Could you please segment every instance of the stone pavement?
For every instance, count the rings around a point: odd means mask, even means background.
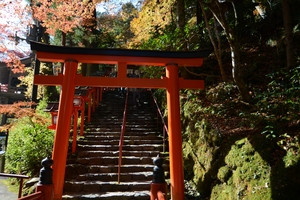
[[[0,177],[0,199],[3,200],[17,200],[18,198],[18,194],[13,192],[11,192],[9,191],[7,186],[3,183],[3,180],[7,179],[3,177]]]

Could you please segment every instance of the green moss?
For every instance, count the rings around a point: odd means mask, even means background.
[[[221,184],[214,187],[212,191],[211,198],[211,199],[218,200],[231,200],[236,199],[236,195],[235,194],[236,192],[233,187],[224,183],[225,184]]]
[[[295,134],[293,137],[288,134],[284,137],[277,140],[270,140],[258,132],[253,131],[246,134],[242,132],[235,134],[231,134],[221,133],[212,126],[206,118],[204,111],[201,114],[197,113],[197,103],[187,102],[182,106],[186,106],[182,114],[183,126],[183,153],[184,159],[185,179],[194,185],[203,198],[214,200],[233,200],[237,199],[250,200],[271,200],[294,199],[300,195],[299,184],[300,186],[300,163],[299,136]]]
[[[222,166],[219,170],[217,176],[218,178],[222,183],[227,182],[228,179],[232,176],[232,172],[228,166],[226,165],[227,166]]]
[[[214,187],[211,195],[211,199],[228,199],[228,195],[230,199],[271,199],[270,176],[270,169],[267,162],[263,160],[259,154],[255,150],[247,138],[242,139],[237,141],[232,145],[230,150],[225,158],[226,165],[220,168],[218,172],[218,179],[223,183],[221,187],[218,185]],[[227,176],[232,175],[230,179]]]
[[[193,125],[192,131],[189,127],[186,131],[184,135],[183,151],[185,167],[185,176],[190,177],[189,179],[198,189],[200,193],[204,193],[209,190],[210,184],[206,184],[211,180],[208,172],[212,167],[213,161],[215,156],[218,151],[218,146],[216,145],[220,143],[220,137],[214,129],[211,129],[210,124],[205,121],[206,120],[202,120],[195,123],[192,121],[189,123]]]
[[[186,137],[186,141],[184,141],[184,148],[185,168],[188,173],[189,180],[196,185],[200,193],[205,196],[209,195],[211,199],[271,199],[272,194],[270,184],[271,169],[268,162],[262,158],[269,158],[264,154],[268,154],[268,152],[263,153],[259,149],[263,149],[265,144],[262,142],[260,137],[253,137],[249,138],[245,137],[231,137],[226,139],[219,137],[215,130],[211,129],[206,122],[201,121],[197,127],[197,132],[193,132],[188,133],[189,137]],[[261,142],[261,146],[257,145]],[[251,145],[254,144],[255,148]]]

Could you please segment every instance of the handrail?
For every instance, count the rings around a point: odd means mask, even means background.
[[[12,174],[0,173],[0,176],[5,177],[15,178],[19,178],[20,180],[19,190],[18,197],[19,199],[22,195],[23,179],[26,178],[26,179],[30,178],[29,176],[21,175]]]
[[[120,138],[119,145],[119,152],[118,169],[118,183],[120,183],[120,175],[121,171],[120,173],[122,162],[122,150],[124,142],[124,137],[126,125],[127,108],[128,106],[128,93],[129,93],[127,89],[125,104],[125,106],[123,114],[123,120],[122,125]]]
[[[24,196],[26,197],[18,198],[18,200],[42,200],[44,196],[44,194],[40,191],[37,192],[30,195]]]
[[[163,116],[156,100],[151,90],[150,91],[151,95],[154,103],[156,107],[157,115],[160,115],[159,116],[159,117],[157,116],[157,121],[160,116],[161,122],[163,126],[162,129],[163,127],[163,152],[167,151],[166,150],[166,144],[168,133],[168,128],[164,120]]]

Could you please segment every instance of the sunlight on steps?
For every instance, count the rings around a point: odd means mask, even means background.
[[[133,106],[131,96],[129,96],[129,102],[127,119],[123,150],[120,184],[117,183],[118,175],[119,142],[125,99],[116,92],[108,92],[103,96],[103,100],[96,110],[93,114],[90,123],[85,125],[85,136],[78,140],[77,152],[74,154],[69,154],[67,162],[65,180],[63,199],[70,199],[74,200],[91,199],[130,200],[149,200],[150,196],[150,186],[153,176],[153,158],[162,152],[163,147],[161,134],[157,132],[157,121],[149,103],[143,105],[143,107],[139,108]],[[168,159],[166,159],[164,168],[168,177]],[[167,158],[168,154],[162,154]]]

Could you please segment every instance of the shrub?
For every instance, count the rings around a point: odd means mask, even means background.
[[[45,157],[50,156],[52,151],[53,141],[54,136],[53,131],[47,129],[47,126],[34,122],[28,117],[23,117],[18,120],[12,127],[9,134],[8,146],[6,154],[6,172],[16,174],[25,174],[31,176],[38,176],[39,172],[41,168],[41,162]]]
[[[259,108],[259,114],[264,121],[265,129],[261,132],[266,135],[266,137],[274,138],[279,140],[281,135],[286,134],[287,128],[292,127],[299,128],[299,122],[298,124],[300,103],[299,104],[300,74],[300,67],[298,67],[288,71],[281,70],[270,74],[268,76],[272,81],[268,85],[267,91],[258,95],[257,98],[259,99],[256,104],[257,108]]]

